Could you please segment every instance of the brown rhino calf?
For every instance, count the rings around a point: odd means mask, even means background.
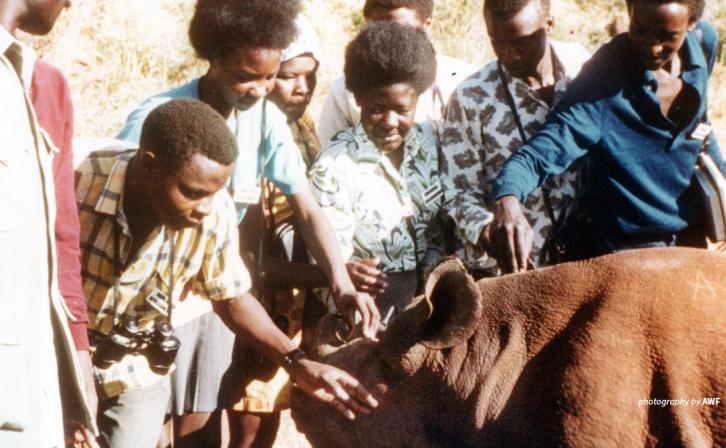
[[[557,447],[726,446],[726,255],[687,249],[651,249],[624,253],[474,283],[457,260],[446,261],[433,272],[427,283],[426,296],[399,315],[379,342],[357,339],[322,357],[327,361],[356,375],[380,400],[379,409],[350,422],[298,392],[293,398],[293,418],[315,447]]]

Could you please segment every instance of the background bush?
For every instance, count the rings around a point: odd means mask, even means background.
[[[62,69],[69,76],[76,106],[76,135],[86,137],[109,137],[115,135],[133,106],[149,95],[168,89],[204,72],[205,65],[197,60],[188,42],[187,31],[195,0],[86,0],[76,3],[62,15],[53,33],[42,39],[29,39],[43,57]],[[431,36],[437,50],[445,54],[467,60],[478,66],[493,58],[481,12],[483,0],[437,0]],[[360,13],[363,0],[306,0],[306,13],[315,25],[321,39],[323,52],[319,86],[311,108],[316,117],[330,82],[341,73],[345,45],[364,21]],[[555,23],[554,38],[576,41],[593,51],[608,39],[607,27],[613,17],[624,12],[623,0],[552,0]],[[712,78],[710,97],[711,116],[721,128],[726,128],[726,96],[716,94],[726,83],[726,56],[722,51],[721,62]],[[707,1],[707,17],[720,32],[722,48],[726,39],[726,0]]]

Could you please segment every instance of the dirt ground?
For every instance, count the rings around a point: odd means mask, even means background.
[[[303,434],[299,433],[291,417],[290,410],[282,411],[280,428],[275,442],[272,448],[311,448],[311,446]],[[227,419],[223,417],[223,436],[222,447],[225,448],[228,446],[228,434]]]

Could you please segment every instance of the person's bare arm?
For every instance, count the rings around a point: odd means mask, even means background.
[[[245,343],[276,364],[282,365],[285,355],[298,346],[278,329],[256,298],[248,292],[237,298],[212,302],[214,310],[231,330]],[[304,391],[314,397],[333,406],[349,419],[355,418],[355,412],[368,413],[377,406],[377,401],[357,380],[345,372],[332,366],[303,358],[293,364],[288,370],[294,382]]]
[[[355,327],[355,311],[360,312],[363,334],[369,337],[375,337],[381,317],[373,300],[368,294],[357,292],[351,280],[342,257],[334,229],[328,222],[319,206],[310,192],[307,188],[296,194],[287,197],[300,226],[301,233],[309,250],[331,282],[331,288],[337,309],[342,313],[351,328]]]

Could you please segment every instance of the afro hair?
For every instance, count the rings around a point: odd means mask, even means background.
[[[484,11],[489,13],[494,17],[505,20],[512,18],[532,2],[539,2],[545,14],[549,14],[551,6],[550,0],[485,0],[484,5]]]
[[[416,11],[420,19],[427,19],[432,17],[434,8],[433,0],[366,0],[363,10],[364,17],[369,17],[374,9],[394,10],[400,8],[406,8]]]
[[[201,58],[208,60],[223,58],[241,46],[246,46],[281,50],[289,46],[297,35],[295,20],[302,9],[301,0],[198,0],[189,30],[189,35],[192,46]]]
[[[421,29],[392,22],[383,21],[370,23],[364,27],[354,40],[349,43],[346,49],[344,70],[347,88],[357,97],[361,96],[372,89],[399,83],[408,83],[420,94],[432,85],[436,77],[436,53],[425,32]]]
[[[231,165],[237,158],[237,150],[236,141],[222,116],[207,104],[195,99],[174,99],[155,108],[144,121],[140,139],[140,146],[153,153],[168,172],[177,172],[193,155],[198,153],[223,165]]]

